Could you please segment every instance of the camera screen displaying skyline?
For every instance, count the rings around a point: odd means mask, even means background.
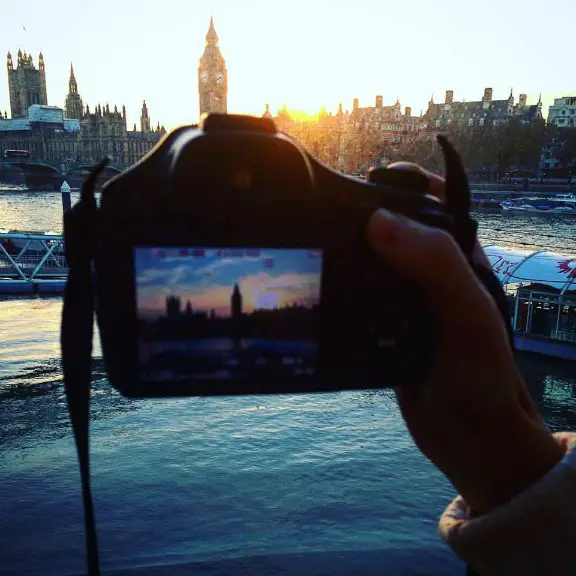
[[[316,363],[322,263],[321,250],[305,249],[208,248],[202,247],[139,248],[134,251],[140,358],[143,378],[150,380],[251,378],[256,375],[313,375]]]

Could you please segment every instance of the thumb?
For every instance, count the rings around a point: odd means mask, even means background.
[[[367,237],[370,244],[381,257],[394,271],[418,285],[431,312],[440,326],[449,324],[452,330],[456,326],[468,333],[471,329],[478,334],[487,333],[479,328],[485,327],[492,331],[495,324],[494,317],[499,315],[494,302],[477,278],[454,239],[444,230],[430,227],[382,209],[375,212],[370,218],[367,229]]]

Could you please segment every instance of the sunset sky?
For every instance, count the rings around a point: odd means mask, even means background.
[[[554,97],[576,94],[576,80],[568,65],[574,52],[570,24],[576,21],[576,1],[556,0],[551,8],[534,0],[518,2],[446,0],[442,2],[411,0],[404,2],[321,0],[164,0],[160,3],[143,0],[102,0],[90,3],[76,0],[3,0],[0,17],[0,49],[15,55],[20,47],[33,54],[36,64],[39,50],[45,55],[49,104],[62,106],[67,92],[70,62],[74,63],[79,89],[85,104],[127,105],[129,126],[138,121],[142,100],[146,99],[154,127],[158,119],[168,129],[198,120],[197,70],[211,14],[220,38],[220,46],[227,63],[229,83],[228,111],[261,114],[267,102],[274,112],[285,103],[289,108],[315,113],[323,106],[335,112],[340,101],[349,110],[356,96],[362,105],[373,105],[376,94],[383,94],[385,104],[393,104],[397,97],[416,114],[425,109],[432,93],[441,101],[447,88],[455,91],[455,100],[480,100],[485,87],[493,87],[495,100],[507,98],[510,90],[528,93],[528,102],[534,104],[542,91],[545,116]],[[0,110],[9,109],[6,67],[0,73]]]
[[[214,250],[207,250],[205,257],[182,256],[180,250],[175,248],[161,250],[149,248],[137,248],[135,258],[138,308],[140,317],[165,315],[167,295],[175,295],[181,298],[183,309],[188,298],[194,311],[209,311],[214,309],[217,315],[226,316],[230,314],[230,299],[234,283],[238,281],[243,298],[243,310],[249,313],[255,309],[269,309],[295,303],[306,305],[319,302],[322,259],[315,254],[310,254],[305,250],[262,250],[260,254],[228,257],[217,257]]]

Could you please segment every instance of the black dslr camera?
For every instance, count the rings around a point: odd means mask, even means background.
[[[111,384],[128,397],[289,393],[410,385],[425,376],[435,330],[416,288],[386,268],[365,241],[368,218],[379,206],[452,233],[471,260],[477,226],[469,216],[468,184],[458,156],[445,140],[441,140],[447,163],[448,202],[444,205],[427,194],[428,180],[419,174],[383,169],[370,171],[367,182],[342,176],[319,163],[290,138],[276,131],[273,121],[243,116],[209,115],[200,128],[183,127],[171,133],[139,163],[104,186],[99,207],[65,231],[70,260],[92,251],[95,304],[106,370]]]

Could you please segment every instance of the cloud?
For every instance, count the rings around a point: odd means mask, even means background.
[[[189,266],[181,266],[173,267],[168,269],[154,268],[150,268],[143,271],[137,276],[137,283],[138,289],[152,285],[158,286],[165,285],[175,285],[187,281],[191,281],[187,277],[193,275],[194,270],[191,270]]]

